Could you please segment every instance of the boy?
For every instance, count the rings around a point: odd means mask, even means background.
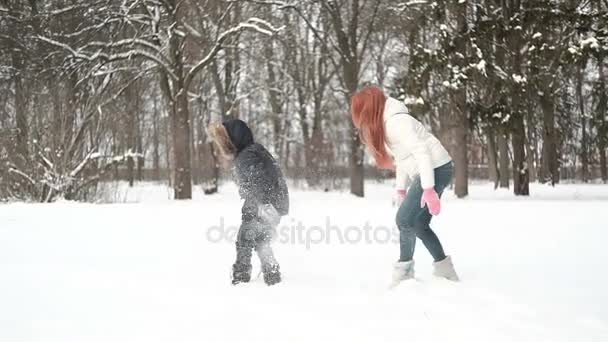
[[[255,249],[260,259],[264,280],[267,285],[274,285],[281,281],[279,265],[274,256],[270,243],[282,216],[287,215],[289,210],[288,190],[282,173],[276,161],[268,151],[261,145],[254,142],[253,135],[246,123],[237,119],[232,119],[219,124],[212,124],[209,128],[209,134],[221,158],[234,162],[234,177],[239,189],[239,196],[245,200],[242,209],[242,222],[237,236],[236,247],[237,257],[232,269],[232,284],[236,285],[242,282],[249,282],[251,278],[251,264],[252,250]]]

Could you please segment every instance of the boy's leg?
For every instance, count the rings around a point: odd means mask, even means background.
[[[252,264],[251,266],[252,251],[255,245],[255,226],[254,222],[250,221],[248,222],[243,222],[241,225],[237,235],[236,248],[236,260],[232,268],[232,283],[237,284],[243,282],[249,282],[251,278],[251,274]]]
[[[271,246],[271,242],[273,237],[275,228],[272,226],[264,223],[260,223],[261,226],[255,241],[255,248],[260,260],[265,283],[268,285],[273,285],[280,282],[281,280],[280,266],[275,257]]]

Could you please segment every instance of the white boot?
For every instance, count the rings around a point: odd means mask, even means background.
[[[392,277],[392,282],[391,287],[398,285],[402,281],[414,278],[415,274],[414,267],[415,264],[414,260],[406,262],[395,262]]]
[[[433,263],[434,268],[433,275],[440,277],[445,278],[452,281],[459,281],[459,278],[455,270],[451,257],[447,256],[445,259],[438,262]]]

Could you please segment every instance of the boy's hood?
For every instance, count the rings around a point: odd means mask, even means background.
[[[237,151],[237,154],[247,147],[253,144],[254,142],[252,131],[250,129],[244,121],[237,119],[230,119],[222,123],[224,126],[232,143],[235,147]]]

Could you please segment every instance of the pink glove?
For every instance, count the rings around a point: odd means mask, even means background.
[[[424,208],[425,204],[427,205],[430,213],[435,216],[439,214],[441,210],[441,206],[439,197],[434,188],[430,188],[424,190],[421,200],[421,208]]]
[[[401,206],[406,197],[407,191],[406,189],[397,189],[396,192],[396,206],[399,207]]]

